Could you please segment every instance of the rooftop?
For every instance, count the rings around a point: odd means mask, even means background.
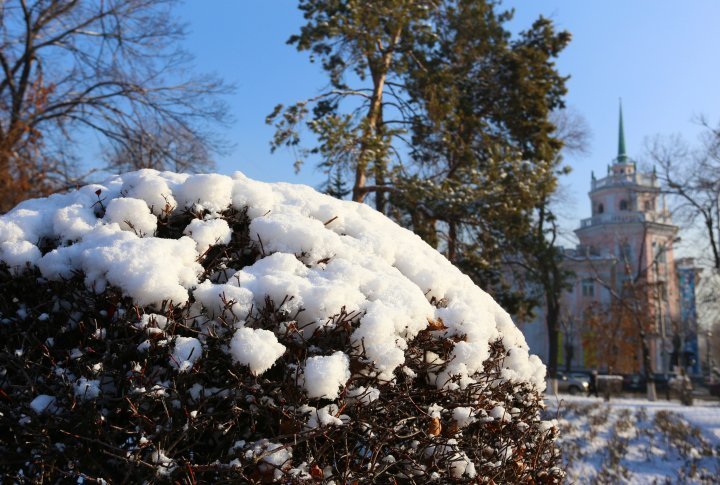
[[[650,189],[659,189],[660,185],[655,174],[646,174],[634,172],[632,173],[614,173],[599,179],[592,178],[591,191],[612,187],[625,186],[635,186]]]

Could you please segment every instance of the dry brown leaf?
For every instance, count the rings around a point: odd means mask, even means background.
[[[316,463],[311,466],[310,473],[313,479],[320,480],[324,479],[324,474],[322,468]]]
[[[434,320],[429,318],[427,319],[428,323],[428,330],[434,331],[447,329],[441,317]]]
[[[432,436],[439,436],[442,430],[442,426],[439,418],[435,417],[436,418],[432,418],[430,424],[428,428],[428,434]]]

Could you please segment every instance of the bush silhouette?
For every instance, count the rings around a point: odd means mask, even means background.
[[[544,371],[504,312],[487,296],[429,246],[369,208],[323,196],[305,187],[259,184],[243,177],[192,176],[140,171],[54,198],[30,201],[0,218],[0,341],[0,470],[6,477],[36,481],[84,478],[101,481],[234,481],[254,483],[339,483],[558,482],[562,477],[554,423],[541,420]],[[143,200],[144,204],[112,202],[125,198]]]

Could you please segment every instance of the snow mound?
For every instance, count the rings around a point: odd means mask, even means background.
[[[304,186],[255,182],[242,175],[185,175],[145,170],[122,175],[69,193],[24,202],[0,219],[0,339],[6,351],[0,353],[0,414],[12,438],[0,450],[9,465],[2,472],[40,482],[87,476],[113,481],[154,482],[317,483],[445,483],[489,476],[500,483],[561,482],[556,423],[543,421],[544,366],[534,357],[508,315],[482,290],[421,239],[365,205],[333,199]],[[115,450],[103,460],[95,459],[99,448]]]
[[[447,364],[435,377],[438,388],[467,388],[490,355],[490,343],[500,340],[509,353],[502,375],[506,380],[528,382],[543,390],[545,370],[538,357],[530,355],[524,338],[507,313],[469,279],[421,239],[365,205],[334,199],[305,186],[256,182],[237,172],[231,177],[220,175],[189,175],[143,170],[113,177],[101,184],[86,186],[74,192],[26,201],[0,218],[0,259],[16,274],[35,265],[47,280],[62,281],[82,271],[87,289],[100,293],[113,286],[139,305],[158,309],[171,303],[178,308],[191,302],[203,308],[209,319],[230,315],[239,331],[253,311],[270,301],[294,319],[294,325],[305,338],[324,328],[338,324],[338,314],[360,315],[359,325],[351,335],[355,348],[362,348],[374,371],[382,380],[392,381],[395,371],[404,364],[406,345],[433,321],[445,337],[457,339]],[[205,273],[201,262],[213,246],[229,244],[233,232],[223,215],[226,210],[245,211],[250,220],[249,235],[263,253],[253,264],[240,268],[226,268],[223,278]],[[280,355],[279,343],[260,334],[240,333],[231,348],[235,359],[261,375]],[[310,365],[304,371],[320,379],[326,370],[332,377],[322,385],[304,380],[309,394],[333,397],[346,384],[339,378],[350,374],[346,367],[335,365]],[[197,214],[187,225],[181,237],[173,239],[161,233],[163,221],[183,213]],[[192,342],[193,355],[178,350],[178,360],[188,368],[203,352]],[[256,341],[269,351],[257,357],[247,343]]]

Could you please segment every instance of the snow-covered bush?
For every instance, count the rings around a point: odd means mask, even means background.
[[[271,482],[367,482],[560,481],[555,424],[541,420],[545,370],[505,311],[435,250],[365,205],[335,200],[302,186],[259,183],[241,175],[183,175],[146,170],[123,175],[69,193],[24,202],[0,219],[0,472],[9,477],[51,480],[74,478],[120,481],[153,480]]]

